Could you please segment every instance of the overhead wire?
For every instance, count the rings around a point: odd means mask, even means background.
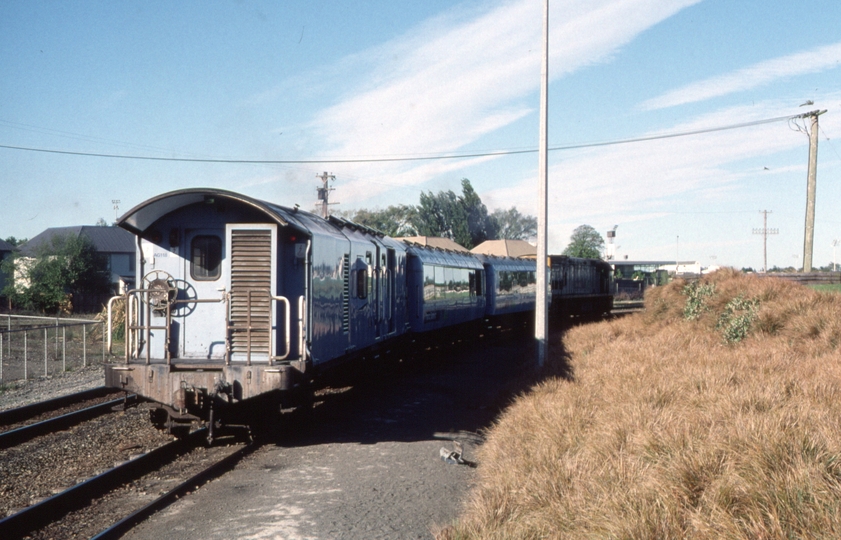
[[[400,162],[475,158],[537,153],[537,148],[469,153],[449,153],[432,155],[366,158],[331,158],[309,159],[267,160],[175,157],[168,157],[116,154],[50,149],[0,144],[0,148],[23,151],[89,157],[117,159],[174,162],[238,164],[324,164],[357,163]],[[548,151],[557,151],[590,148],[632,143],[667,139],[744,128],[782,121],[791,121],[800,115],[789,115],[735,124],[677,132],[608,141],[575,144],[549,147]]]

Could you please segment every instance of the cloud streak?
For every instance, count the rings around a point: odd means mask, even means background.
[[[532,100],[539,86],[542,13],[539,3],[523,0],[498,3],[482,13],[453,10],[386,44],[346,59],[333,72],[336,79],[361,81],[349,87],[339,100],[316,115],[308,127],[323,143],[322,155],[378,157],[446,152],[462,149],[528,116],[538,106]],[[550,17],[550,34],[560,37],[550,43],[550,74],[555,80],[587,65],[609,60],[612,55],[640,33],[699,0],[565,0],[552,8],[564,16]],[[378,168],[393,183],[416,184],[420,175],[465,167],[461,164],[394,164]],[[347,202],[371,197],[371,185],[353,184],[342,186]]]
[[[703,101],[759,87],[775,81],[801,75],[820,72],[829,69],[838,68],[841,63],[841,42],[765,61],[734,72],[692,83],[650,99],[640,104],[640,109],[650,111]]]

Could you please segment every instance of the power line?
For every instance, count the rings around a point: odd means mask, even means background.
[[[208,158],[164,157],[97,153],[27,147],[0,144],[0,148],[23,151],[90,157],[152,161],[204,163],[241,164],[317,164],[399,162],[474,158],[536,153],[539,149],[505,150],[473,153],[432,155],[426,156],[402,157],[305,159],[279,160],[225,159]],[[791,115],[736,124],[672,133],[609,141],[549,147],[548,151],[558,151],[589,148],[659,140],[744,128],[781,121],[789,121],[801,115]]]

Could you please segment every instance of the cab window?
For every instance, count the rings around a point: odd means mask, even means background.
[[[196,280],[210,281],[218,279],[221,274],[222,245],[220,237],[209,235],[201,235],[193,238],[191,244],[190,270],[192,278]]]

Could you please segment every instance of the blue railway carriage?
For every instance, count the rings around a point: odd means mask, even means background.
[[[611,290],[612,269],[608,263],[599,259],[584,259],[552,254],[549,258],[550,268],[551,302],[550,313],[553,317],[558,318],[574,315],[589,316],[600,316],[611,311],[613,304],[613,297]]]
[[[486,279],[486,316],[493,317],[533,311],[535,307],[536,281],[536,264],[534,260],[482,255],[478,255],[485,269]]]
[[[235,193],[216,189],[186,189],[159,195],[132,208],[117,223],[137,236],[137,288],[123,295],[127,323],[124,360],[105,365],[106,385],[137,393],[159,403],[170,427],[213,416],[213,409],[256,397],[290,391],[336,359],[409,331],[406,298],[407,246],[376,232],[336,218],[325,219],[301,210],[282,207]]]
[[[408,293],[409,301],[408,310],[411,331],[419,333],[450,327],[469,322],[478,322],[483,318],[486,306],[485,289],[485,270],[481,262],[472,254],[430,248],[414,245],[408,245]]]

